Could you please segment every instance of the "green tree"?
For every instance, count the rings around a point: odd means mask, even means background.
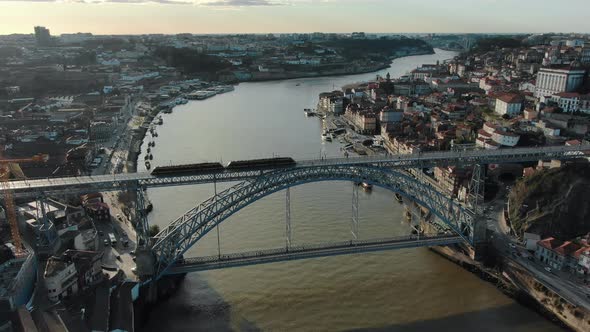
[[[158,225],[151,225],[149,229],[149,236],[152,237],[156,236],[160,231],[160,229]]]

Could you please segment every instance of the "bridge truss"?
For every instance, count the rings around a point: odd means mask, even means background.
[[[365,182],[394,191],[427,208],[447,227],[469,243],[474,243],[473,235],[474,219],[471,211],[428,184],[423,183],[402,172],[378,167],[344,165],[346,166],[331,166],[299,168],[277,170],[240,183],[203,202],[196,207],[188,211],[165,228],[153,239],[154,243],[152,249],[157,258],[157,275],[161,276],[177,261],[182,258],[184,253],[220,223],[238,211],[262,198],[271,194],[290,187],[312,182],[340,180],[358,182]]]

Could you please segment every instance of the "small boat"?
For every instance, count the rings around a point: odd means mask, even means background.
[[[373,186],[371,186],[373,185],[366,182],[362,182],[361,185],[365,191],[371,191]]]
[[[146,169],[148,169],[148,171],[151,167],[151,163],[148,161],[145,162]]]
[[[149,156],[150,161],[151,160],[153,160],[153,156],[151,153]]]
[[[300,86],[301,84],[302,83],[297,83],[296,86]]]
[[[400,203],[403,203],[402,196],[398,193],[393,194],[395,195],[395,199]]]

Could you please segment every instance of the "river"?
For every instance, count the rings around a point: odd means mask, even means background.
[[[337,331],[358,329],[380,331],[560,331],[558,327],[504,295],[492,285],[424,248],[278,263],[189,274],[178,293],[169,300],[160,304],[152,314],[146,326],[146,331]],[[164,124],[158,127],[153,165],[160,165],[266,157],[276,154],[301,159],[317,158],[321,155],[340,156],[340,144],[321,142],[321,120],[304,116],[303,108],[315,108],[319,92],[330,91],[349,83],[374,79],[377,74],[398,77],[422,64],[454,57],[454,52],[436,50],[436,54],[401,58],[393,61],[391,67],[377,73],[240,84],[234,91],[202,101],[192,101],[163,116]],[[295,244],[350,239],[352,183],[342,182],[322,182],[291,188],[291,201],[293,240]],[[285,246],[285,191],[264,198],[240,211],[219,226],[222,253]],[[402,220],[403,207],[395,201],[392,193],[376,187],[372,192],[360,194],[360,237],[365,239],[409,234],[409,228]],[[163,226],[214,193],[213,185],[149,190],[149,196],[155,207],[150,216],[150,223]],[[187,253],[186,257],[217,254],[217,235],[213,231]],[[217,190],[228,188],[226,184],[218,186]]]

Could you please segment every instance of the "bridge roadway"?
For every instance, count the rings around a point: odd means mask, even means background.
[[[491,150],[451,151],[443,151],[381,156],[367,156],[344,158],[330,158],[315,160],[307,160],[297,161],[294,167],[298,168],[373,165],[377,167],[382,167],[399,169],[420,168],[439,166],[508,163],[537,161],[543,159],[555,159],[564,160],[585,157],[590,153],[590,144],[585,145],[541,147]],[[142,187],[158,187],[220,182],[243,181],[274,170],[241,169],[235,170],[226,169],[221,171],[204,172],[192,175],[164,176],[153,176],[148,173],[130,173],[90,176],[33,179],[17,181],[11,181],[7,184],[13,190],[15,197],[35,197],[42,191],[45,195],[102,191],[114,191],[131,188]]]
[[[440,234],[438,235],[426,235],[422,236],[414,235],[384,239],[368,240],[353,240],[349,241],[325,243],[313,245],[292,246],[288,248],[269,249],[257,251],[185,259],[182,263],[177,263],[164,271],[164,275],[177,274],[210,270],[269,263],[294,260],[351,254],[409,248],[436,246],[441,246],[460,243],[464,241],[460,236],[454,235]]]

